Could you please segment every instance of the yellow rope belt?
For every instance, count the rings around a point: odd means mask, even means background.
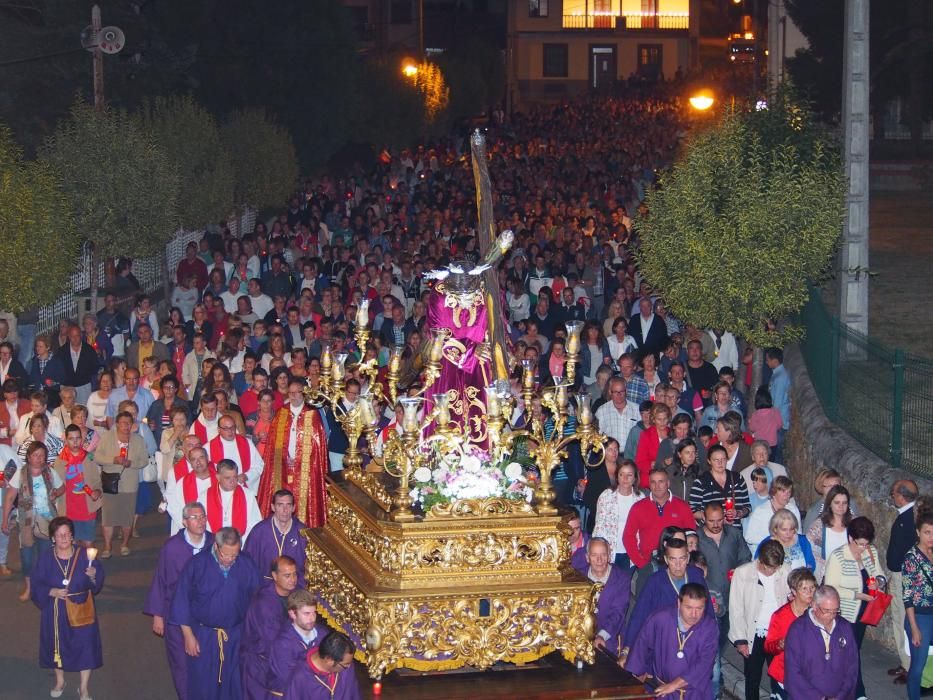
[[[222,679],[222,671],[225,658],[224,653],[224,643],[230,640],[226,632],[223,628],[214,628],[217,634],[217,639],[219,654],[219,664],[218,679],[217,683],[221,685]]]

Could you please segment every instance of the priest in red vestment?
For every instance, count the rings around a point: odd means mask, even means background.
[[[304,383],[300,380],[291,380],[288,389],[288,402],[276,415],[271,425],[264,455],[265,466],[260,480],[257,499],[263,516],[271,515],[273,495],[280,489],[287,489],[295,495],[295,516],[312,528],[323,526],[326,520],[326,487],[325,478],[329,464],[326,433],[320,414],[316,408],[306,405],[304,398]]]

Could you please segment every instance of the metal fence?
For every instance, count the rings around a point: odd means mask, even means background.
[[[69,284],[69,290],[51,305],[39,308],[37,328],[39,333],[47,333],[55,329],[61,319],[78,320],[84,309],[79,309],[79,301],[90,286],[92,269],[90,252],[85,248],[79,256]],[[158,293],[164,286],[164,269],[169,270],[170,282],[174,283],[174,273],[178,263],[182,259],[188,242],[198,242],[205,233],[204,229],[193,231],[179,230],[165,246],[164,259],[167,267],[163,269],[163,256],[133,259],[133,272],[140,284],[143,291],[149,294]],[[233,235],[239,237],[252,232],[258,213],[252,209],[246,209],[241,215],[232,217],[227,223]],[[106,283],[105,264],[99,261],[96,271],[98,288],[104,289]]]
[[[914,355],[899,348],[889,348],[877,340],[852,330],[826,309],[819,290],[811,289],[810,298],[800,315],[807,334],[800,345],[811,380],[828,417],[854,437],[873,453],[892,464],[926,477],[933,477],[933,360]]]

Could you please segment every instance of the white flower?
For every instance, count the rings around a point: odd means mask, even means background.
[[[522,476],[523,470],[520,464],[516,462],[512,462],[506,466],[505,471],[505,475],[509,480],[513,481],[517,480]]]
[[[471,455],[466,455],[461,458],[460,465],[461,469],[466,472],[475,473],[479,472],[482,468],[482,463],[480,459]]]
[[[427,467],[421,467],[414,471],[414,477],[416,481],[424,483],[430,481],[432,477],[431,470]]]

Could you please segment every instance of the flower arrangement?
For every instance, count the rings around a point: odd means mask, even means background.
[[[516,500],[531,500],[533,492],[530,485],[535,477],[526,474],[527,465],[511,459],[510,455],[504,453],[495,463],[489,452],[473,444],[467,444],[454,451],[445,454],[435,451],[426,457],[433,467],[423,466],[414,471],[413,478],[415,485],[410,495],[426,511],[435,505],[465,499],[506,498]]]

